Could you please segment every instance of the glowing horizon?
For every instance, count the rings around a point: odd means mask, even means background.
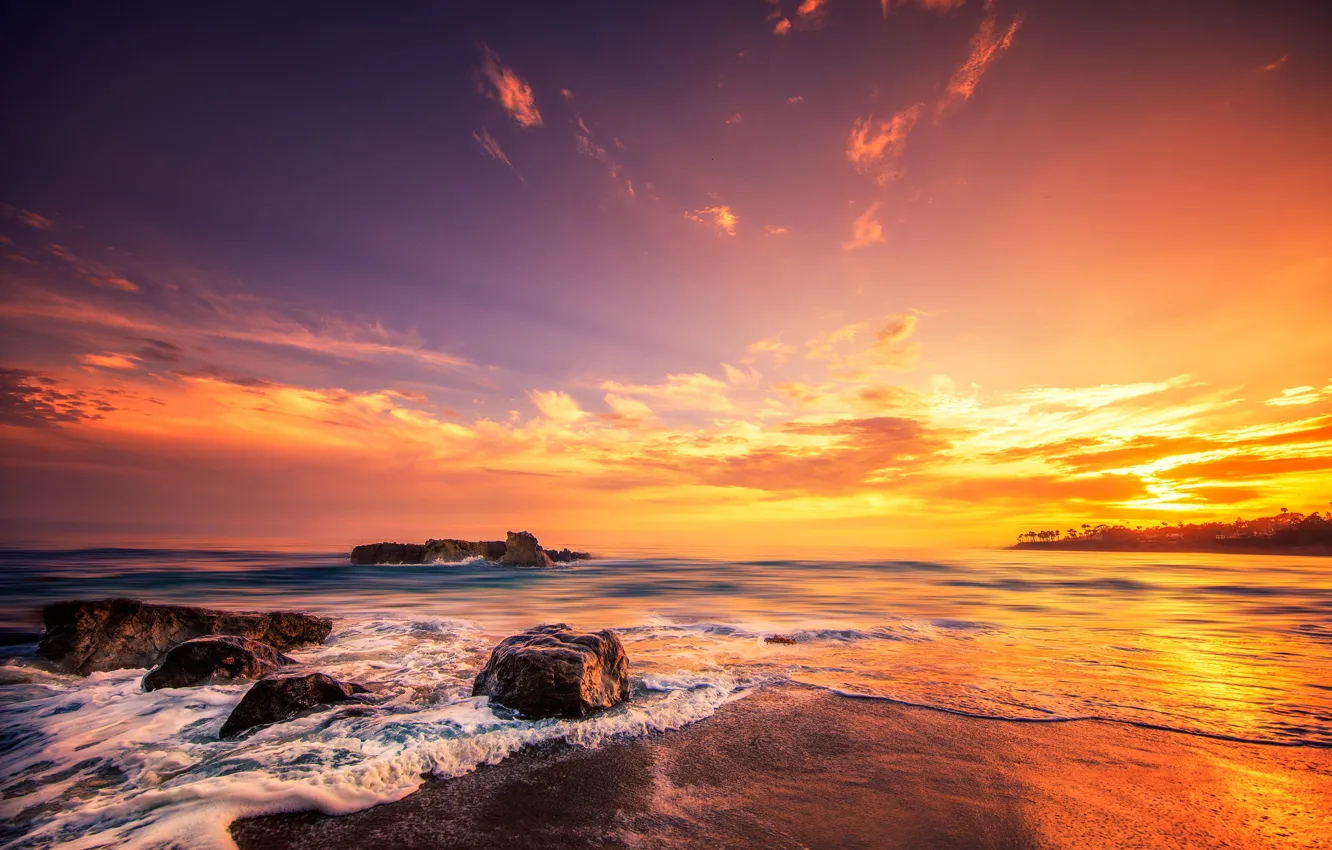
[[[367,540],[490,535],[527,527],[549,543],[589,546],[886,547],[1005,545],[1020,531],[1078,520],[1189,521],[1328,508],[1332,485],[1332,71],[1295,16],[1206,21],[1179,45],[1151,37],[1195,24],[1146,3],[1114,14],[1040,2],[801,2],[734,10],[616,11],[602,26],[636,36],[637,56],[599,44],[587,19],[559,22],[539,44],[482,10],[466,20],[483,40],[433,45],[420,34],[371,28],[368,38],[405,42],[392,69],[320,64],[310,78],[263,55],[253,60],[305,99],[274,101],[256,80],[220,74],[232,31],[189,30],[171,41],[147,32],[71,64],[69,88],[50,89],[29,69],[7,86],[26,86],[0,222],[0,408],[6,537],[321,541],[340,546]],[[363,72],[379,82],[414,73],[437,99],[428,107],[407,92],[343,86]],[[204,56],[173,82],[161,69],[193,48]],[[144,54],[145,68],[108,71],[132,48]],[[206,116],[160,109],[209,97]],[[675,50],[688,59],[668,75],[652,69]],[[317,32],[313,57],[347,34]],[[686,26],[707,35],[681,48]],[[48,113],[45,91],[69,116]]]

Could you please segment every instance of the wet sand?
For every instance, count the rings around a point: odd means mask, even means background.
[[[560,745],[541,746],[457,779],[428,781],[420,791],[401,801],[339,818],[308,812],[239,820],[231,831],[240,848],[529,848],[533,847],[994,848],[1211,848],[1332,847],[1332,749],[1244,744],[1102,722],[1031,723],[977,719],[882,701],[840,697],[824,691],[788,686],[756,693],[687,728],[590,750]]]

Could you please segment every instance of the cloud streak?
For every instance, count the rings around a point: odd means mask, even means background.
[[[970,99],[984,75],[998,58],[1008,50],[1023,20],[1021,15],[1016,16],[1006,28],[999,30],[993,0],[988,0],[982,20],[977,31],[970,41],[968,56],[952,75],[947,84],[944,96],[937,107],[939,112]]]
[[[527,182],[518,171],[500,145],[489,133],[486,129],[482,128],[480,133],[473,132],[473,137],[484,152],[492,158],[508,167],[524,186]]]

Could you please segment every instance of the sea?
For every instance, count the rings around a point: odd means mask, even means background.
[[[298,809],[344,814],[408,796],[430,777],[455,777],[551,739],[592,748],[620,738],[670,732],[774,683],[799,683],[853,698],[883,699],[976,717],[1047,723],[1088,719],[1277,747],[1332,747],[1332,559],[1279,556],[986,550],[893,553],[820,560],[736,559],[639,550],[540,571],[476,561],[408,566],[355,566],[344,552],[136,549],[0,550],[0,846],[17,848],[232,848],[228,827],[236,818]],[[288,653],[307,666],[371,688],[367,702],[311,713],[232,742],[218,740],[218,730],[248,684],[142,691],[143,670],[62,675],[34,656],[42,605],[58,600],[111,596],[243,610],[306,610],[335,619],[326,643]],[[633,691],[627,703],[585,720],[528,720],[471,693],[471,682],[499,638],[552,621],[618,632],[629,655]]]

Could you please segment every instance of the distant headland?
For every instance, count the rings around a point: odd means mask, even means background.
[[[1126,524],[1083,523],[1066,531],[1052,530],[1029,531],[1018,534],[1018,543],[1006,548],[1027,550],[1033,549],[1107,551],[1257,553],[1332,556],[1332,513],[1315,511],[1305,514],[1281,508],[1279,513],[1250,520],[1239,518],[1232,522],[1186,523],[1130,526]]]
[[[531,567],[551,567],[556,564],[590,559],[590,553],[573,551],[569,549],[547,549],[541,546],[536,537],[527,531],[517,532],[509,531],[504,541],[470,541],[455,539],[429,539],[424,544],[387,542],[357,545],[350,554],[350,563],[358,565],[400,564],[423,564],[439,562],[460,562],[473,558],[477,558],[510,566]]]

